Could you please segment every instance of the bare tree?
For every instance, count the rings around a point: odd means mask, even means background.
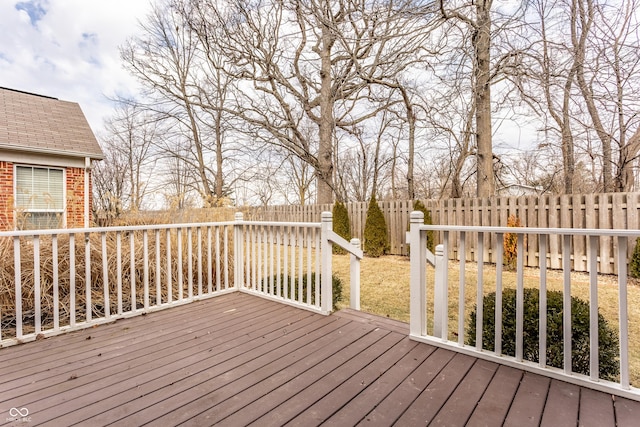
[[[314,176],[313,171],[309,164],[301,161],[296,157],[288,155],[282,165],[286,183],[281,191],[287,203],[298,205],[305,205],[311,203],[314,193]]]
[[[335,191],[334,178],[334,150],[336,132],[347,131],[375,116],[385,106],[373,106],[368,98],[367,83],[362,77],[363,73],[374,75],[377,68],[403,62],[402,24],[414,18],[408,11],[416,6],[410,1],[393,2],[352,0],[335,1],[262,1],[254,2],[238,1],[223,5],[210,0],[196,3],[211,28],[224,28],[226,32],[219,47],[228,59],[228,72],[241,78],[243,82],[237,84],[236,105],[228,110],[254,128],[253,139],[278,145],[313,167],[317,178],[317,198],[319,203],[331,203]],[[309,133],[301,131],[312,122],[318,129],[309,139]],[[368,103],[366,108],[356,108],[363,103]]]
[[[571,10],[576,16],[575,25],[590,33],[584,47],[585,57],[578,67],[576,73],[576,79],[590,118],[590,125],[600,141],[602,149],[602,183],[604,191],[629,191],[633,182],[633,164],[640,148],[639,136],[640,123],[637,118],[640,105],[640,97],[637,88],[640,83],[640,57],[637,46],[640,27],[637,12],[640,3],[636,0],[629,0],[613,3],[581,0]]]
[[[164,161],[166,173],[164,177],[161,181],[163,185],[162,192],[165,204],[171,209],[183,210],[183,209],[196,206],[195,199],[200,197],[197,184],[197,176],[194,181],[191,165],[184,160],[190,156],[186,151],[173,156],[165,157]]]
[[[477,173],[477,197],[487,197],[495,194],[495,184],[493,172],[492,122],[491,113],[491,45],[492,17],[491,10],[493,0],[476,0],[470,5],[459,7],[446,8],[444,0],[439,0],[438,3],[442,14],[445,19],[455,19],[465,24],[472,33],[473,59],[473,92],[475,116],[475,134]]]
[[[117,218],[124,212],[123,201],[126,196],[126,189],[127,163],[121,151],[116,147],[113,139],[101,138],[101,145],[105,154],[105,158],[101,161],[93,164],[92,175],[92,185],[93,199],[92,208],[94,211],[94,217],[99,218],[104,217],[110,220]]]
[[[199,35],[181,13],[184,5],[181,1],[171,3],[157,3],[142,26],[142,35],[132,39],[121,50],[121,56],[126,66],[139,80],[147,90],[146,97],[149,101],[145,106],[157,114],[159,120],[172,123],[170,127],[174,138],[162,146],[169,157],[188,155],[182,159],[197,172],[197,181],[204,205],[214,205],[225,197],[223,170],[224,153],[222,149],[224,141],[222,107],[226,98],[229,81],[223,78],[219,68],[219,59],[208,45],[202,45]],[[186,151],[175,145],[176,141],[186,142],[189,147]]]
[[[563,164],[563,172],[564,192],[568,194],[573,192],[575,168],[574,139],[572,102],[575,77],[579,64],[579,58],[585,56],[575,51],[583,46],[587,33],[578,34],[573,22],[571,28],[572,37],[577,40],[573,48],[569,42],[565,42],[560,23],[570,19],[558,5],[562,0],[531,0],[529,14],[529,33],[526,34],[528,46],[519,50],[516,62],[510,69],[510,74],[524,102],[542,118],[544,134],[553,133],[559,135]]]
[[[105,128],[108,133],[109,143],[108,151],[114,151],[113,156],[117,156],[125,162],[124,178],[128,181],[126,198],[122,200],[127,209],[137,211],[142,207],[143,201],[151,183],[157,156],[153,151],[153,143],[157,136],[157,122],[151,120],[146,112],[136,105],[122,102],[117,108],[114,115],[106,121]]]
[[[523,99],[542,120],[545,134],[558,135],[563,159],[564,193],[576,191],[576,183],[584,184],[584,180],[576,177],[576,165],[582,161],[591,164],[592,175],[600,176],[600,192],[628,189],[626,176],[633,180],[632,166],[638,154],[632,135],[638,128],[637,112],[640,104],[637,91],[638,77],[637,33],[639,28],[636,15],[637,0],[627,0],[613,4],[591,0],[532,0],[529,5],[525,47],[519,50],[509,71]]]

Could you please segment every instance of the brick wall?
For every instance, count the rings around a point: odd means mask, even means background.
[[[84,227],[84,168],[66,168],[66,202],[67,208],[66,223],[66,227],[71,228],[75,228]],[[12,230],[14,227],[14,193],[13,180],[14,166],[12,162],[0,161],[0,231]],[[90,217],[89,220],[91,223],[91,209],[89,213]],[[92,202],[90,191],[90,207]]]
[[[79,228],[84,227],[84,174],[85,172],[83,168],[66,168],[67,214],[67,228]],[[91,195],[91,186],[89,189],[89,205],[90,207],[92,202]],[[91,208],[89,211],[89,222],[91,222]]]
[[[13,163],[4,161],[0,161],[0,231],[13,229],[14,220],[13,203]]]

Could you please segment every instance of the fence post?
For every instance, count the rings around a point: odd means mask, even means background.
[[[238,290],[244,287],[244,273],[243,269],[244,265],[243,230],[243,215],[240,211],[235,213],[234,236],[234,287]]]
[[[332,246],[329,240],[329,232],[332,231],[332,212],[322,212],[321,217],[321,311],[327,314],[331,312],[333,307],[332,284]]]
[[[443,312],[447,303],[445,294],[446,288],[446,281],[443,273],[445,272],[446,266],[444,262],[444,245],[440,244],[435,247],[435,276],[434,299],[434,331],[433,335],[440,338],[447,337],[446,328],[447,326],[446,321],[443,317]]]
[[[426,233],[421,232],[420,228],[424,223],[424,214],[419,211],[413,211],[410,215],[410,303],[410,335],[419,336],[426,336],[426,277],[425,273],[426,265]]]
[[[350,258],[350,308],[356,310],[360,310],[360,259],[351,253]],[[351,244],[359,249],[361,244],[360,240],[356,238],[352,238],[350,242]]]

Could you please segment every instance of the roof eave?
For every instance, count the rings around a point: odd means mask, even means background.
[[[80,152],[60,150],[45,149],[41,149],[29,147],[24,147],[0,143],[0,149],[4,149],[9,150],[16,152],[24,152],[46,154],[61,156],[66,157],[77,157],[84,158],[88,157],[93,160],[103,160],[105,156],[102,152],[100,153],[96,153]]]

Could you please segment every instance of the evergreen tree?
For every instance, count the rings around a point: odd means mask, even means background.
[[[378,257],[386,253],[389,249],[389,244],[388,233],[385,218],[376,200],[375,195],[373,195],[371,199],[368,207],[364,233],[364,251],[369,256]]]
[[[640,238],[636,239],[636,244],[629,263],[629,269],[628,273],[630,277],[636,278],[640,278]]]
[[[340,236],[349,241],[351,240],[350,222],[347,209],[345,205],[342,202],[338,201],[334,204],[333,211],[333,231]],[[344,254],[347,252],[339,246],[333,245],[333,254]]]
[[[424,224],[429,225],[433,225],[431,214],[429,210],[426,207],[420,200],[416,200],[413,204],[413,211],[419,211],[423,212],[424,216]],[[434,231],[427,231],[427,247],[433,254],[435,250],[435,238]]]

